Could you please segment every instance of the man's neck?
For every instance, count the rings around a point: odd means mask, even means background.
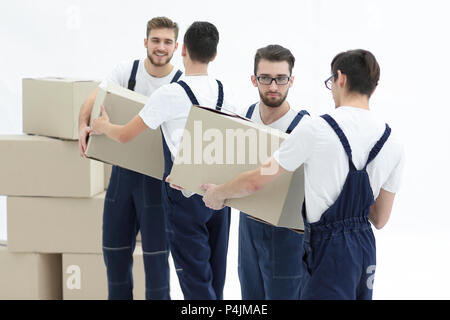
[[[288,112],[290,108],[289,103],[285,101],[278,107],[271,107],[267,106],[262,102],[264,101],[260,101],[259,108],[260,116],[262,121],[265,125],[269,125],[274,122],[278,120],[282,117]]]
[[[187,76],[206,75],[209,73],[207,71],[209,63],[203,63],[195,62],[189,59],[185,59],[185,75]]]
[[[156,66],[152,64],[148,57],[147,57],[144,62],[145,68],[148,74],[154,77],[159,78],[165,77],[171,73],[174,67],[172,64],[168,63],[162,66]]]
[[[350,96],[343,97],[339,105],[335,107],[337,108],[341,106],[347,106],[356,108],[360,109],[369,110],[369,98],[365,95],[348,95]]]

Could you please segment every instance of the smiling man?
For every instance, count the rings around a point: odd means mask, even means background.
[[[103,106],[101,117],[94,119],[91,134],[105,134],[110,138],[123,143],[130,141],[149,128],[153,130],[161,129],[163,136],[163,148],[165,164],[164,180],[170,181],[168,177],[178,150],[192,105],[199,105],[213,109],[236,111],[235,106],[231,101],[229,91],[225,91],[223,83],[208,74],[209,64],[216,58],[219,39],[219,32],[213,24],[205,21],[195,21],[186,31],[182,48],[182,55],[186,73],[178,82],[163,86],[152,95],[140,113],[125,125],[112,124]],[[200,196],[195,194],[186,198],[181,191],[173,189],[164,183],[162,190],[164,207],[168,218],[170,247],[182,291],[186,300],[208,300],[223,299],[223,290],[225,281],[230,219],[229,207],[211,210],[204,205]]]
[[[140,229],[144,254],[144,264],[146,276],[146,299],[170,299],[168,253],[168,242],[166,234],[166,218],[162,208],[161,181],[142,174],[119,167],[114,165],[105,199],[103,218],[103,253],[107,271],[109,299],[132,299],[132,257],[138,232]],[[178,25],[167,17],[157,17],[150,20],[147,25],[147,33],[144,42],[147,57],[144,59],[120,63],[99,86],[106,87],[108,80],[129,89],[148,96],[162,86],[178,80],[182,73],[169,63],[177,47]],[[79,126],[79,143],[80,153],[85,157],[86,143],[86,137],[92,131],[88,124],[98,90],[97,88],[87,100],[80,111]]]

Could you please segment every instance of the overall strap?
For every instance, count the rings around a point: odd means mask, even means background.
[[[251,105],[248,110],[246,114],[246,118],[251,119],[252,116],[255,109],[257,103],[255,103]]]
[[[170,83],[177,82],[181,76],[182,75],[182,71],[178,70],[177,71]]]
[[[135,60],[133,64],[132,70],[128,83],[128,89],[134,91],[134,90],[136,83],[136,75],[139,63],[139,60]]]
[[[385,130],[382,136],[377,142],[370,152],[369,155],[367,162],[364,168],[366,168],[369,163],[376,157],[382,148],[389,137],[391,132],[391,129],[387,123],[385,129]]]
[[[220,111],[222,107],[224,98],[223,86],[221,82],[220,81],[216,79],[216,80],[218,84],[218,102],[217,100],[216,110],[218,110]]]
[[[334,130],[342,144],[347,155],[349,159],[349,166],[350,170],[356,171],[356,168],[353,163],[352,158],[352,153],[350,145],[347,138],[342,130],[337,123],[330,115],[326,114],[321,116],[332,128]]]
[[[290,134],[302,119],[305,115],[310,115],[306,110],[303,110],[299,111],[291,123],[286,131],[286,133]]]
[[[199,103],[197,99],[194,94],[190,88],[184,81],[181,80],[175,83],[178,83],[184,89],[190,100],[193,105],[199,105]]]

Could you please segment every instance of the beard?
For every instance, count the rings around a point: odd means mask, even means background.
[[[166,60],[162,62],[157,62],[153,59],[151,54],[147,53],[148,58],[153,65],[158,67],[163,66],[169,63],[171,60],[173,56],[173,52],[172,55],[168,55],[166,56]]]
[[[286,100],[287,96],[289,90],[287,90],[285,94],[280,94],[280,95],[277,100],[276,98],[275,100],[271,98],[264,96],[259,90],[259,94],[261,99],[264,104],[265,105],[272,108],[276,108],[280,106]]]

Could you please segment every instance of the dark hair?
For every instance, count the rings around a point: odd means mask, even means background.
[[[198,21],[192,24],[187,30],[184,36],[184,43],[189,53],[190,58],[194,61],[198,61],[203,63],[207,63],[211,61],[211,60],[217,52],[217,47],[219,40],[219,33],[216,27],[212,24],[208,22]]]
[[[257,75],[258,64],[262,58],[269,61],[284,61],[288,62],[290,74],[292,74],[292,70],[295,62],[295,58],[289,49],[287,49],[279,45],[268,45],[268,46],[258,49],[255,55],[254,66],[254,74]]]
[[[332,74],[337,76],[337,71],[339,70],[348,77],[348,90],[351,92],[357,92],[366,95],[370,97],[378,83],[380,76],[380,68],[375,57],[371,52],[361,49],[351,50],[340,53],[335,57],[331,63]]]
[[[161,29],[165,28],[169,29],[173,29],[175,36],[175,41],[177,40],[179,31],[179,28],[176,22],[174,22],[170,19],[166,17],[156,17],[148,21],[147,26],[147,30],[146,34],[148,39],[148,37],[152,29]]]

